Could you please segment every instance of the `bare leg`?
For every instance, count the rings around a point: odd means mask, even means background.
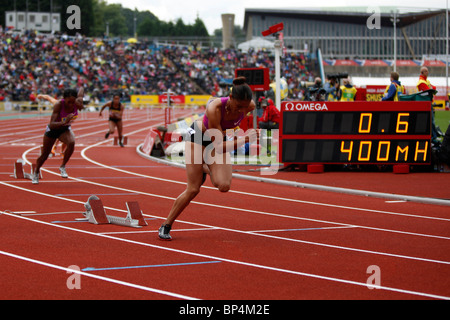
[[[200,188],[202,184],[203,174],[203,164],[201,163],[199,164],[194,162],[194,156],[193,151],[198,152],[202,152],[203,147],[190,142],[186,142],[186,156],[193,161],[187,162],[186,166],[187,180],[187,186],[184,192],[180,194],[174,203],[164,224],[168,225],[172,225],[177,218],[189,204],[197,195],[200,191]]]
[[[122,135],[123,129],[123,127],[122,120],[121,120],[116,123],[116,126],[118,130],[118,135],[119,141],[122,141],[123,133]]]
[[[232,167],[229,153],[219,154],[217,155],[221,158],[206,167],[204,162],[203,155],[205,147],[190,142],[186,142],[186,160],[187,186],[184,192],[180,194],[175,201],[167,218],[159,230],[159,238],[162,240],[171,240],[171,237],[169,233],[172,225],[179,216],[189,204],[198,194],[203,183],[203,175],[208,171],[211,175],[211,180],[220,192],[227,192],[230,188],[232,177]],[[198,162],[200,154],[202,160]],[[214,150],[211,156],[214,157]]]
[[[212,183],[219,191],[224,192],[228,192],[231,186],[232,176],[232,166],[230,157],[229,153],[225,153],[221,154],[217,153],[215,156],[213,151],[212,155],[216,157],[220,157],[222,161],[219,163],[214,162],[208,166],[210,173],[210,178]]]
[[[39,174],[40,170],[40,169],[47,159],[49,155],[56,140],[55,138],[51,138],[45,135],[44,134],[43,143],[42,152],[40,156],[36,161],[35,174]]]
[[[72,131],[70,130],[66,130],[59,138],[59,140],[66,145],[66,148],[64,153],[64,157],[62,162],[61,167],[65,167],[65,166],[70,159],[70,158],[74,151],[75,145],[75,137]]]
[[[124,147],[122,139],[123,139],[122,130],[123,132],[122,120],[121,120],[116,123],[115,124],[118,130],[118,144],[122,147]]]
[[[109,132],[110,134],[114,134],[115,130],[115,123],[113,121],[109,121]]]

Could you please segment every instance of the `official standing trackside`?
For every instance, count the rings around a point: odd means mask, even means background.
[[[418,91],[425,91],[431,89],[436,90],[436,87],[432,85],[428,79],[429,72],[428,68],[424,67],[422,67],[420,71],[419,82],[418,80],[417,87]]]
[[[263,114],[261,118],[258,118],[259,126],[260,129],[277,129],[279,128],[280,116],[280,112],[276,107],[271,100],[272,99],[262,100],[261,105],[263,109]]]
[[[434,90],[433,97],[437,93],[436,86],[433,86],[430,82],[428,78],[429,72],[428,68],[424,67],[423,66],[420,70],[420,74],[418,83],[417,84],[417,88],[419,92],[429,90],[431,89]],[[435,120],[435,115],[433,107],[432,109],[432,141],[435,145],[436,144],[438,143],[437,139],[439,136],[443,136],[443,134],[438,126],[436,125]]]
[[[386,90],[383,97],[381,101],[399,101],[399,96],[403,94],[405,94],[405,89],[404,87],[399,80],[399,74],[396,72],[391,72],[391,74],[390,78],[391,84],[390,85],[386,87]]]
[[[350,83],[349,79],[343,79],[343,84],[341,87],[341,97],[340,101],[354,101],[357,91],[355,87]]]

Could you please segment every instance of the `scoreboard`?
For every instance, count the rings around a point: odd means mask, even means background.
[[[431,103],[427,101],[413,102],[409,101],[389,102],[319,102],[291,101],[282,103],[281,107],[282,115],[282,121],[280,125],[280,161],[286,164],[292,163],[305,164],[317,163],[322,164],[429,164],[431,155]]]
[[[248,84],[253,91],[266,91],[270,89],[270,85],[269,70],[268,68],[240,68],[235,70],[235,77],[245,76]]]

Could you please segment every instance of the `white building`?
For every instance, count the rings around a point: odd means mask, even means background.
[[[51,31],[59,32],[61,29],[61,21],[59,13],[41,12],[8,11],[5,14],[5,23],[7,28],[11,28],[14,30],[32,30],[48,32],[53,32]]]

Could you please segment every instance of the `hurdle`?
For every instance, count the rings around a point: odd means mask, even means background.
[[[104,224],[111,224],[123,226],[136,228],[140,228],[148,225],[143,216],[142,210],[140,208],[138,202],[126,202],[127,212],[126,217],[120,217],[109,215],[107,215],[101,200],[95,195],[91,195],[86,203],[84,204],[86,211],[84,214],[88,222],[99,225]]]

